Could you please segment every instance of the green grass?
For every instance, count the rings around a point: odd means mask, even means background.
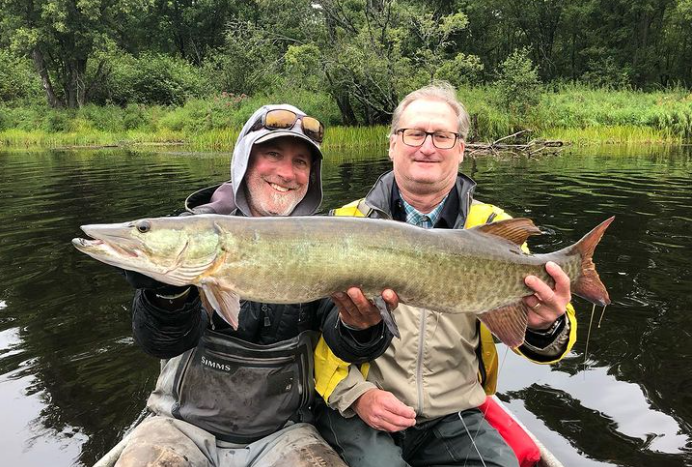
[[[162,128],[155,131],[133,130],[117,132],[106,132],[91,128],[75,132],[65,132],[53,133],[42,130],[31,131],[14,129],[0,131],[0,146],[13,147],[29,147],[34,146],[47,147],[98,146],[152,144],[182,144],[198,149],[229,149],[233,147],[239,133],[239,129],[216,129],[201,131],[172,130],[167,128]],[[372,127],[330,127],[323,143],[324,149],[386,147],[388,127],[382,126]]]
[[[324,144],[325,148],[378,148],[387,146],[387,127],[339,127],[340,117],[337,106],[328,95],[306,91],[286,90],[275,94],[249,97],[224,94],[203,99],[191,99],[183,106],[176,107],[132,105],[125,107],[88,105],[78,110],[58,110],[35,106],[22,107],[0,106],[0,147],[47,147],[155,144],[185,144],[197,149],[232,149],[240,128],[251,113],[265,103],[291,103],[324,122],[327,128]],[[528,138],[558,139],[573,144],[677,144],[692,141],[692,94],[682,89],[646,93],[628,90],[616,91],[572,85],[542,92],[538,104],[523,115],[514,114],[503,107],[496,87],[488,86],[461,89],[458,94],[472,116],[473,124],[471,136],[474,141],[491,141],[524,129],[533,130]]]
[[[528,111],[526,115],[514,115],[503,110],[497,90],[491,87],[473,88],[460,90],[459,95],[477,124],[476,140],[490,141],[524,129],[532,130],[531,137],[563,140],[576,144],[630,143],[680,143],[692,140],[692,93],[682,89],[647,93],[629,90],[617,91],[601,89],[593,89],[576,85],[565,85],[554,91],[542,92],[538,105]]]
[[[135,130],[118,133],[113,133],[96,130],[73,132],[50,133],[43,130],[35,130],[31,131],[11,129],[0,131],[0,147],[44,147],[49,148],[72,147],[119,146],[151,143],[156,144],[172,144],[185,143],[184,134],[164,129],[154,132],[147,132]]]
[[[675,143],[692,140],[692,93],[682,89],[645,93],[637,91],[617,91],[595,90],[579,86],[564,86],[556,92],[544,94],[539,105],[534,110],[530,117],[532,121],[539,123],[543,134],[562,134],[563,139],[598,142]],[[574,134],[563,130],[575,130]]]
[[[567,141],[571,144],[582,146],[593,144],[626,144],[630,145],[655,144],[682,144],[683,139],[667,130],[661,130],[649,127],[631,126],[597,126],[599,127],[575,128],[552,128],[541,131],[540,137],[545,139]]]

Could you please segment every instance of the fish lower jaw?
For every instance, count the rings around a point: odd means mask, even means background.
[[[94,247],[103,245],[105,243],[101,240],[97,240],[80,238],[75,238],[71,241],[73,245],[79,247]]]

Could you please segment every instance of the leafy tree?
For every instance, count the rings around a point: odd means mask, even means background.
[[[466,27],[467,19],[463,13],[439,14],[429,13],[420,3],[383,0],[360,2],[341,0],[325,0],[319,2],[326,26],[327,36],[320,44],[320,50],[324,58],[324,72],[329,91],[337,102],[346,123],[383,124],[389,123],[393,110],[402,96],[411,90],[431,81],[448,58],[454,55],[452,36]],[[463,58],[459,57],[458,66],[462,66]],[[452,71],[448,66],[447,73]]]
[[[514,51],[500,66],[499,78],[495,83],[504,105],[508,106],[513,112],[521,116],[526,114],[529,109],[537,104],[540,93],[541,84],[538,75],[537,69],[529,57],[530,52],[527,48],[523,48]]]
[[[227,23],[241,17],[257,21],[262,21],[257,16],[257,1],[249,0],[154,0],[150,9],[150,14],[140,16],[140,30],[145,31],[147,36],[138,38],[137,43],[131,50],[146,50],[163,52],[176,55],[200,66],[209,55],[224,45],[226,40]]]
[[[300,45],[290,45],[283,57],[284,65],[284,73],[289,83],[296,85],[308,90],[321,91],[322,87],[323,77],[319,71],[321,67],[320,49],[314,44],[302,44]]]
[[[444,61],[440,67],[435,72],[435,78],[447,81],[458,88],[463,86],[476,85],[481,84],[481,78],[484,66],[479,56],[473,55],[469,55],[462,53],[458,53],[453,59]]]
[[[39,77],[48,102],[53,107],[78,107],[84,104],[93,85],[107,74],[107,64],[103,61],[98,64],[91,80],[87,81],[87,66],[96,52],[117,48],[117,41],[127,36],[128,27],[136,16],[148,11],[152,0],[31,0],[0,0],[2,15],[0,22],[0,38],[17,53],[31,57]]]
[[[417,54],[417,65],[426,70],[431,81],[434,79],[436,71],[446,60],[446,56],[445,51],[452,45],[449,39],[451,35],[466,28],[468,21],[467,17],[462,13],[457,13],[437,18],[430,12],[419,12],[413,14],[411,18],[413,29],[420,40],[422,47],[418,48]]]
[[[8,51],[0,50],[0,102],[9,102],[17,99],[21,99],[40,92],[39,84],[28,60],[16,57],[9,53]]]
[[[236,21],[229,24],[224,47],[212,55],[205,65],[205,73],[216,82],[216,87],[223,91],[239,94],[252,94],[273,89],[280,80],[279,65],[281,54],[281,48],[264,28],[256,27],[250,22]]]
[[[630,81],[629,76],[628,69],[624,69],[616,64],[612,56],[609,56],[602,59],[593,59],[588,62],[588,70],[582,75],[581,80],[593,87],[600,88],[604,88],[617,89],[626,87]]]

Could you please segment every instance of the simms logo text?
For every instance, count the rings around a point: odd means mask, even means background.
[[[202,365],[216,370],[228,372],[232,371],[233,367],[229,364],[217,362],[209,359],[202,355],[201,360]]]

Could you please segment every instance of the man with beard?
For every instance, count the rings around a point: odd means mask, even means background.
[[[357,288],[340,295],[339,308],[330,300],[284,305],[241,301],[238,330],[234,330],[217,312],[204,309],[197,288],[169,286],[128,270],[126,277],[136,290],[133,306],[133,327],[135,340],[148,354],[164,359],[157,385],[148,402],[149,416],[132,434],[128,444],[116,465],[187,466],[345,466],[310,423],[313,398],[313,345],[321,331],[336,355],[350,362],[361,363],[376,357],[384,351],[391,340],[378,311]],[[322,201],[321,173],[323,128],[320,122],[291,105],[262,106],[251,116],[240,133],[233,154],[230,182],[195,192],[187,198],[183,215],[214,214],[255,217],[313,215]],[[393,291],[385,291],[382,296],[392,309],[398,305]]]

